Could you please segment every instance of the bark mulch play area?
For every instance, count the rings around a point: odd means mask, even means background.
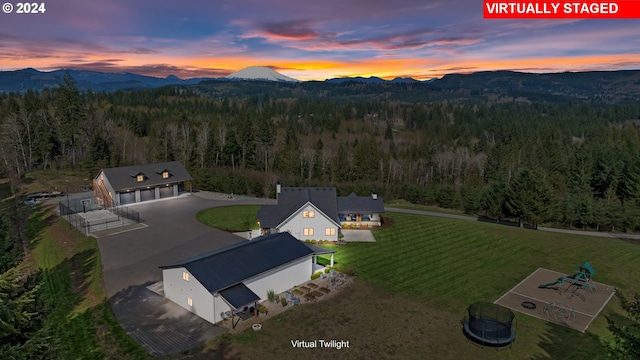
[[[568,275],[547,269],[539,268],[496,301],[495,303],[513,310],[579,331],[584,332],[606,305],[615,293],[615,288],[608,285],[591,281],[590,286],[585,288],[574,285]],[[548,284],[547,288],[538,288],[544,284]],[[564,277],[565,281],[558,281]]]

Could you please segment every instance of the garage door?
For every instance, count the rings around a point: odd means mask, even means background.
[[[120,204],[123,205],[128,204],[135,203],[135,192],[129,192],[127,193],[120,193]]]
[[[147,189],[143,190],[140,190],[140,201],[146,201],[155,199],[155,189]]]
[[[165,198],[173,196],[173,186],[168,186],[170,187],[161,187],[160,190],[160,198]]]

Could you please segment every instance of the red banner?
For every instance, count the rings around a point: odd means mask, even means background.
[[[500,1],[484,0],[484,18],[493,19],[506,19],[510,18],[523,19],[579,18],[584,19],[594,18],[595,19],[616,19],[633,18],[640,19],[640,1],[569,1],[512,1],[506,0]]]

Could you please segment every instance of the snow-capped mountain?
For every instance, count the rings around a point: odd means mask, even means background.
[[[227,79],[248,80],[262,80],[271,81],[294,82],[299,82],[299,80],[294,79],[281,74],[275,71],[268,67],[258,66],[252,66],[243,69],[239,71],[226,76]]]

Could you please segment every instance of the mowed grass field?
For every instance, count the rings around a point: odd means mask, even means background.
[[[265,322],[262,328],[271,329],[257,334],[249,332],[216,340],[209,348],[226,355],[250,358],[258,354],[255,349],[269,349],[267,357],[263,351],[261,358],[303,357],[310,358],[332,358],[485,359],[607,359],[607,345],[611,340],[605,317],[619,318],[622,314],[615,296],[584,334],[531,317],[516,312],[517,339],[512,349],[503,351],[479,347],[467,342],[462,333],[460,322],[468,305],[478,301],[494,301],[538,268],[542,267],[570,274],[582,261],[589,261],[596,270],[595,281],[615,286],[628,295],[640,291],[640,246],[619,240],[583,237],[529,230],[480,222],[463,221],[388,212],[386,216],[396,220],[393,227],[373,231],[377,243],[351,243],[345,246],[335,246],[338,267],[353,269],[358,279],[353,288],[324,304],[305,305]],[[288,339],[313,339],[320,337],[352,340],[351,348],[328,353],[326,349],[306,350],[292,349]]]

